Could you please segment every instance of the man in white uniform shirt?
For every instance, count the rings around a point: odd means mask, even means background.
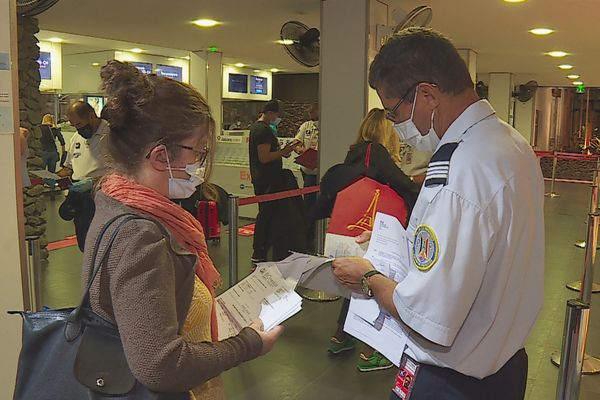
[[[83,251],[87,232],[95,211],[95,206],[93,198],[93,183],[97,182],[107,171],[106,159],[107,155],[104,138],[110,131],[108,121],[98,118],[93,108],[87,102],[77,101],[69,107],[67,115],[72,126],[77,129],[77,134],[73,135],[69,144],[67,159],[63,169],[58,172],[58,176],[69,177],[76,182],[71,188],[65,201],[59,209],[59,213],[63,219],[74,221],[79,248]]]
[[[440,34],[428,29],[410,28],[393,37],[383,46],[370,67],[369,83],[377,92],[401,139],[418,150],[434,152],[425,181],[411,216],[407,230],[411,243],[411,263],[407,267],[407,275],[401,282],[395,282],[376,272],[368,260],[356,257],[340,258],[333,262],[334,273],[342,283],[375,299],[392,317],[401,321],[408,338],[400,362],[400,369],[390,399],[492,399],[524,399],[527,376],[527,358],[524,345],[543,303],[544,230],[543,211],[543,180],[536,157],[528,144],[519,133],[498,118],[489,103],[476,95],[466,66],[450,41]]]
[[[105,135],[109,133],[109,126],[108,121],[98,118],[93,108],[87,103],[80,101],[72,103],[67,113],[70,122],[73,127],[77,129],[77,134],[73,135],[69,144],[67,159],[63,170],[59,171],[59,176],[70,176],[75,182],[86,178],[98,179],[106,173],[106,157],[107,153],[103,139]]]

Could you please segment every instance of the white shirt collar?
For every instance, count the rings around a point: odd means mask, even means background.
[[[448,128],[442,137],[438,146],[438,150],[443,145],[447,143],[460,141],[461,136],[471,127],[484,119],[495,114],[495,111],[487,100],[480,100],[467,107]]]

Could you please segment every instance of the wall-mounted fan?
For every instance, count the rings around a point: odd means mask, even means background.
[[[390,36],[399,32],[409,27],[424,27],[429,26],[433,16],[433,12],[431,7],[424,5],[415,8],[407,13],[400,9],[393,10],[392,18],[397,22],[395,26],[377,25],[376,29],[377,45],[377,50],[387,41]]]
[[[23,16],[34,16],[39,14],[45,11],[51,7],[60,0],[17,0],[17,14]]]
[[[530,100],[534,95],[538,88],[538,84],[535,80],[531,80],[524,84],[518,85],[515,90],[512,94],[516,99],[522,102],[526,102]]]
[[[314,67],[319,65],[320,46],[320,31],[316,28],[310,28],[301,22],[295,21],[289,21],[282,25],[280,36],[281,40],[287,52],[294,60],[303,65],[309,67]]]

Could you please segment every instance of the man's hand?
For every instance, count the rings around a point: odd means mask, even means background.
[[[358,292],[362,292],[361,279],[365,273],[374,269],[373,265],[366,259],[361,257],[342,257],[340,258],[336,258],[332,263],[333,272],[337,279],[345,286],[354,291]]]
[[[371,239],[372,233],[372,231],[365,231],[355,238],[355,242],[358,244],[362,244],[367,242]]]
[[[299,141],[295,139],[289,142],[281,149],[281,153],[283,157],[288,157],[291,153],[296,147],[299,143]]]

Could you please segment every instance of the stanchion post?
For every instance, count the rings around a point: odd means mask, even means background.
[[[41,271],[41,257],[40,236],[28,236],[26,238],[28,257],[28,280],[30,301],[31,311],[40,311],[41,293],[41,288],[39,283]]]
[[[580,300],[588,304],[591,303],[593,284],[593,271],[596,255],[596,249],[598,238],[598,214],[594,213],[590,213],[588,220],[588,233],[586,241],[589,245],[586,246],[585,259],[582,275],[581,285]]]
[[[229,230],[229,286],[230,288],[238,283],[238,226],[239,204],[239,197],[235,195],[230,195],[228,204]]]
[[[316,253],[321,255],[324,254],[325,248],[326,223],[326,219],[321,219],[316,221]]]
[[[570,400],[579,398],[580,383],[585,351],[585,345],[589,320],[589,305],[578,300],[568,300],[567,305],[563,338],[563,343],[556,396],[556,400]]]
[[[554,153],[553,158],[551,182],[550,192],[545,194],[546,197],[548,197],[552,198],[559,197],[559,194],[555,193],[554,189],[555,183],[556,174],[557,162],[557,158],[556,153]]]

